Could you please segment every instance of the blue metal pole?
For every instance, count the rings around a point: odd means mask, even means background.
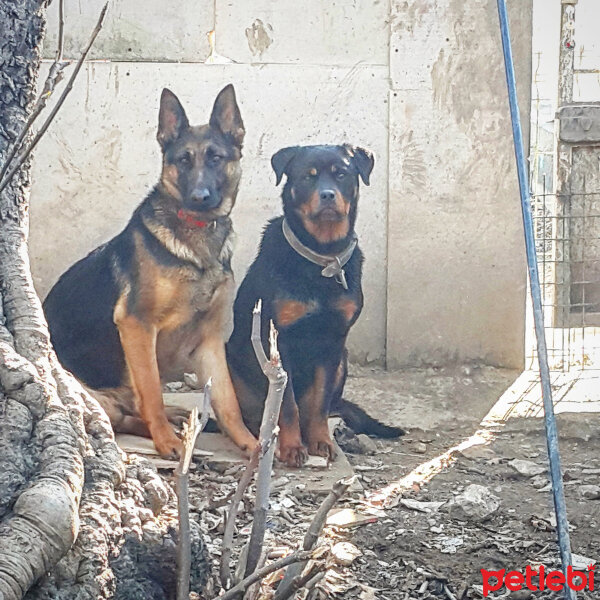
[[[541,293],[538,272],[527,165],[524,150],[519,110],[506,4],[506,0],[497,0],[512,125],[513,137],[518,176],[530,284],[531,290],[542,392],[547,443],[559,546],[563,572],[567,577],[567,567],[572,564],[569,530],[561,469],[557,427],[554,412],[546,343]],[[565,599],[576,600],[575,592],[565,584]]]

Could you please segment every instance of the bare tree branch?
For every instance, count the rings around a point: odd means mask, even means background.
[[[271,476],[278,429],[277,423],[284,392],[287,382],[287,374],[283,369],[277,345],[277,332],[271,320],[270,325],[270,360],[261,364],[262,369],[269,381],[269,386],[259,436],[260,455],[257,475],[255,508],[250,539],[248,545],[248,551],[245,575],[249,575],[256,569],[262,550],[271,484]],[[261,319],[261,308],[258,304],[253,316],[253,332]],[[260,350],[256,352],[258,361],[261,357]]]
[[[63,16],[64,0],[59,0],[59,32],[57,48],[54,61],[50,68],[42,91],[21,131],[13,144],[7,154],[5,162],[0,171],[0,181],[2,181],[14,157],[20,149],[25,138],[32,126],[34,122],[45,107],[54,90],[63,77],[63,69],[71,63],[62,61],[63,49],[63,33],[64,21]]]
[[[259,581],[251,585],[246,591],[243,597],[243,600],[257,600],[260,590],[261,582]],[[268,552],[264,549],[263,549],[257,566],[257,570],[262,569],[266,563],[267,559]]]
[[[220,577],[222,588],[227,589],[231,583],[231,573],[230,564],[233,542],[234,527],[239,505],[243,498],[244,493],[251,481],[258,466],[260,446],[256,446],[246,466],[246,468],[240,479],[231,502],[230,510],[227,516],[223,537],[222,552],[220,567]]]
[[[262,344],[261,331],[261,323],[262,299],[259,299],[253,310],[253,316],[251,338],[252,345],[256,356],[259,363],[264,373],[264,366],[268,361]]]
[[[298,574],[298,575],[294,577],[284,591],[280,595],[278,592],[284,582],[281,582],[274,597],[280,600],[286,600],[292,597],[296,592],[305,587],[308,589],[315,586],[318,581],[324,577],[324,572],[327,566],[323,560],[319,562],[313,562],[304,574],[301,574],[301,569]],[[289,570],[294,565],[292,565],[287,569]],[[301,563],[296,563],[294,564],[299,565]]]
[[[331,509],[347,491],[357,477],[354,475],[350,477],[338,480],[333,486],[327,497],[323,501],[314,517],[304,538],[303,543],[303,550],[307,551],[313,549],[320,535],[326,521],[327,515]],[[274,600],[281,600],[289,597],[288,592],[292,585],[294,580],[300,575],[306,563],[299,563],[291,566],[287,569],[283,580],[280,584],[274,597]]]
[[[108,7],[108,1],[104,6],[101,12],[97,23],[91,35],[87,45],[80,57],[66,86],[49,115],[31,142],[23,152],[16,158],[12,167],[5,176],[0,178],[0,193],[4,190],[9,183],[36,146],[45,133],[63,104],[66,98],[72,89],[75,80],[102,26]],[[27,123],[24,130],[18,138],[24,137],[27,133]],[[9,159],[3,168],[3,174],[8,167]]]
[[[61,62],[63,57],[64,39],[64,0],[59,0],[58,7],[58,13],[59,11],[58,20],[58,40],[57,49],[55,57],[55,63]]]
[[[178,467],[175,474],[178,503],[179,537],[177,552],[177,600],[189,600],[189,595],[191,564],[191,547],[189,513],[189,469],[197,437],[204,428],[209,418],[209,413],[211,390],[211,380],[209,379],[204,388],[204,398],[201,421],[198,417],[198,408],[194,407],[184,428],[183,435],[183,450]]]
[[[241,594],[250,586],[271,573],[296,562],[301,561],[307,561],[311,556],[311,552],[298,551],[267,565],[248,576],[230,590],[218,598],[218,600],[233,600]]]

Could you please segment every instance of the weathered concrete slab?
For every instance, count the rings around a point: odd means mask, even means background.
[[[347,458],[334,440],[337,454],[336,460],[328,465],[324,458],[311,456],[303,469],[291,469],[276,460],[274,467],[276,476],[285,475],[290,481],[291,486],[301,483],[305,485],[307,491],[319,493],[328,491],[337,480],[351,476],[354,472]],[[227,437],[219,433],[201,433],[197,439],[194,456],[210,465],[225,465],[245,464],[247,459],[237,446]],[[130,435],[118,434],[115,439],[123,451],[143,454],[159,468],[175,469],[178,463],[160,458],[157,454],[152,441],[146,438]],[[203,394],[195,392],[183,392],[163,394],[165,405],[178,407],[191,410],[196,405],[201,406]],[[338,416],[329,420],[330,431],[333,439],[333,432],[339,421]],[[359,489],[361,484],[355,483],[353,489]]]
[[[390,153],[388,293],[387,348],[388,367],[474,360],[521,369],[524,358],[524,316],[526,280],[520,207],[496,4],[494,0],[473,3],[450,0],[405,2],[392,1],[391,47]],[[531,2],[511,2],[510,11],[523,128],[527,134],[531,73]]]
[[[186,0],[175,2],[164,2],[160,0],[146,0],[142,3],[135,0],[111,0],[104,25],[90,52],[90,58],[114,60],[169,61],[204,62],[210,53],[207,35],[214,27],[214,4],[212,0]],[[65,0],[64,54],[66,58],[78,58],[82,49],[86,44],[106,0]],[[58,3],[51,5],[47,12],[48,21],[43,54],[45,58],[53,58],[56,49],[58,30]]]
[[[204,398],[204,392],[185,392],[163,393],[163,401],[166,406],[172,406],[182,408],[190,411],[197,406],[200,412],[202,410]],[[210,416],[214,418],[214,413],[211,406],[210,411]]]
[[[289,481],[288,485],[292,487],[298,484],[304,484],[306,491],[318,493],[328,492],[337,480],[352,476],[354,472],[348,460],[336,443],[337,459],[328,466],[325,460],[319,457],[310,457],[308,462],[302,469],[291,469],[276,460],[274,467],[275,477],[285,476]],[[227,465],[246,464],[246,459],[243,454],[230,439],[219,433],[201,433],[197,440],[194,456],[196,461],[201,461],[209,465]],[[175,470],[179,462],[163,459],[157,455],[153,442],[149,439],[133,435],[117,434],[116,440],[121,449],[130,453],[142,454],[159,468]],[[352,489],[360,489],[360,484],[355,483]]]
[[[275,187],[269,158],[281,147],[295,144],[351,142],[371,149],[377,157],[370,187],[362,187],[358,221],[359,242],[366,256],[363,281],[366,297],[365,308],[351,335],[350,348],[352,358],[363,360],[382,360],[385,345],[387,181],[387,68],[370,66],[350,68],[306,66],[299,70],[283,65],[264,66],[125,63],[92,63],[85,66],[79,80],[36,152],[33,170],[30,251],[36,288],[43,298],[64,269],[121,230],[140,201],[158,180],[161,154],[155,138],[160,92],[165,85],[178,94],[192,123],[206,123],[217,92],[228,82],[234,81],[247,133],[244,150],[242,183],[233,219],[238,241],[234,256],[234,272],[239,283],[255,254],[265,221],[281,213],[280,190]]]
[[[339,65],[371,64],[388,65],[388,3],[381,0],[344,0],[328,3],[313,0],[302,2],[291,0],[261,0],[250,2],[243,0],[216,0],[216,27],[218,52],[237,62],[250,63],[296,63],[304,65]]]

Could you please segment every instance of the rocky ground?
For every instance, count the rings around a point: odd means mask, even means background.
[[[393,600],[474,599],[483,597],[481,569],[525,571],[526,566],[555,569],[559,567],[551,492],[548,480],[543,421],[539,417],[539,400],[532,385],[517,386],[515,391],[502,395],[519,374],[509,371],[468,366],[455,369],[417,369],[388,374],[376,369],[352,369],[346,394],[384,421],[405,426],[409,434],[397,441],[364,441],[340,431],[339,438],[363,488],[346,496],[337,508],[345,509],[332,517],[324,533],[323,543],[335,548],[325,577],[315,585],[311,598],[379,598]],[[583,568],[600,557],[600,414],[593,390],[600,389],[588,373],[585,387],[565,384],[554,392],[567,407],[577,406],[577,402],[569,404],[579,388],[586,390],[585,403],[576,411],[559,415],[559,428],[572,546]],[[308,492],[297,472],[278,473],[274,481],[267,537],[272,558],[297,548],[323,496]],[[193,517],[205,532],[217,572],[225,512],[242,469],[241,465],[216,465],[199,461],[191,478]],[[252,489],[240,516],[237,533],[238,546],[250,534]],[[557,591],[531,592],[525,589],[510,594],[510,598],[563,598]],[[265,581],[261,597],[270,598],[277,576]],[[577,597],[591,600],[597,592],[583,591]],[[505,588],[488,596],[496,599],[508,594]],[[220,589],[215,576],[212,589],[215,594]]]

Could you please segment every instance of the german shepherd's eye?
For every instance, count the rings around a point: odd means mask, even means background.
[[[178,159],[179,164],[183,167],[185,168],[189,168],[191,166],[192,162],[192,156],[190,152],[185,152],[185,153],[181,155]]]
[[[209,163],[212,165],[218,165],[225,159],[223,158],[225,157],[215,154],[209,157]]]

